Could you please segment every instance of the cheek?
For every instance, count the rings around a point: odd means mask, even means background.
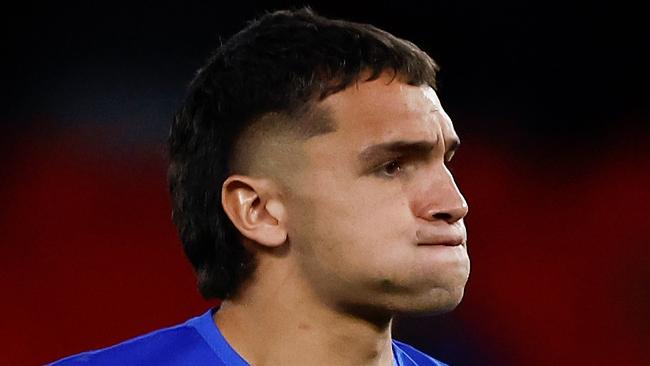
[[[294,210],[295,216],[291,226],[293,237],[301,242],[295,245],[304,245],[311,249],[319,257],[332,257],[338,262],[354,267],[363,264],[370,266],[385,264],[398,258],[390,254],[415,242],[416,227],[408,201],[400,190],[386,190],[378,192],[359,185],[359,189],[328,189],[327,185],[319,184],[322,189],[299,198]]]

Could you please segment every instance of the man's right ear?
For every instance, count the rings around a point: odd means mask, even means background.
[[[284,244],[287,238],[285,223],[286,218],[284,205],[279,198],[279,193],[272,181],[262,178],[256,178],[240,175],[232,175],[226,179],[222,186],[222,205],[229,218],[242,235],[261,245],[268,247],[276,247]]]

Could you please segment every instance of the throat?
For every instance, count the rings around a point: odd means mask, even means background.
[[[391,318],[364,312],[365,317],[360,317],[361,309],[348,308],[346,312],[320,307],[311,307],[304,303],[288,304],[287,299],[274,298],[274,304],[261,305],[258,301],[241,303],[241,299],[224,301],[221,307],[214,315],[215,322],[226,340],[235,351],[252,365],[304,364],[309,365],[348,365],[389,366],[393,365],[391,326]]]

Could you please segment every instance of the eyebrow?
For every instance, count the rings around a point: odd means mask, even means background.
[[[369,146],[359,153],[358,158],[363,162],[372,162],[390,157],[396,154],[415,156],[427,156],[436,146],[439,140],[433,141],[428,140],[410,141],[398,140]],[[453,138],[448,141],[445,155],[456,151],[460,145],[460,140],[457,138]]]

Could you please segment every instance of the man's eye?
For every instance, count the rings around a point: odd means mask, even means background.
[[[380,170],[381,173],[388,176],[393,176],[397,175],[401,170],[402,172],[402,166],[400,162],[396,160],[393,160],[383,165]]]

